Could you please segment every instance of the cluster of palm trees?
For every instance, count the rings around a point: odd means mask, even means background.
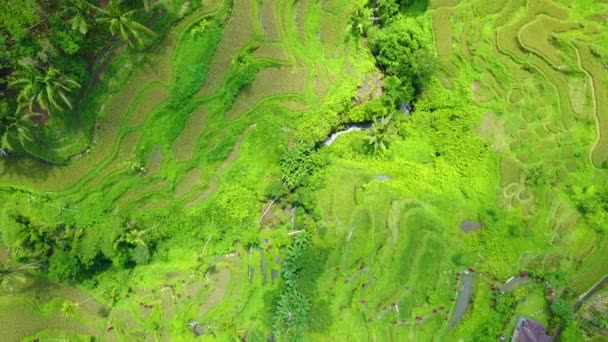
[[[72,107],[71,101],[67,98],[67,93],[80,88],[80,84],[71,78],[65,75],[58,69],[52,65],[41,67],[34,62],[29,62],[19,61],[19,68],[12,75],[9,81],[9,86],[20,89],[17,97],[18,107],[18,112],[27,108],[29,115],[39,115],[42,109],[51,115],[52,109],[64,110],[64,105],[71,109]]]
[[[82,86],[78,82],[63,73],[53,65],[43,65],[37,61],[19,61],[19,68],[10,76],[9,85],[19,90],[18,96],[19,110],[26,108],[33,114],[39,114],[36,109],[51,113],[52,109],[63,110],[64,105],[71,109],[73,105],[66,95]],[[85,35],[94,21],[100,23],[106,24],[112,35],[120,35],[130,46],[143,45],[144,34],[154,35],[154,32],[138,22],[133,18],[135,10],[124,11],[121,7],[121,0],[111,0],[106,8],[97,7],[86,0],[66,0],[62,8],[69,20],[73,29]]]
[[[112,35],[118,35],[124,39],[130,45],[143,45],[143,40],[144,34],[154,35],[154,32],[138,22],[133,17],[136,10],[124,10],[121,6],[122,0],[111,0],[106,8],[101,8],[92,4],[87,0],[66,0],[63,6],[63,10],[69,18],[72,29],[76,30],[85,35],[93,22],[103,23],[107,25]],[[145,8],[149,11],[150,5],[150,0],[142,0]],[[97,18],[93,19],[94,15]]]
[[[8,86],[17,92],[17,113],[5,117],[2,136],[0,136],[0,157],[7,156],[8,152],[14,149],[9,138],[9,133],[22,145],[31,139],[32,117],[45,115],[50,116],[56,110],[61,111],[72,107],[72,102],[68,95],[82,86],[78,82],[53,65],[32,59],[19,61],[16,69],[8,79]],[[152,31],[134,19],[135,10],[124,10],[121,6],[121,0],[110,0],[109,4],[104,8],[97,7],[87,0],[65,0],[61,8],[61,12],[71,25],[72,29],[85,36],[94,23],[104,24],[113,36],[118,36],[125,40],[130,46],[143,46],[145,35],[155,35]],[[150,9],[150,0],[143,0],[146,9]]]

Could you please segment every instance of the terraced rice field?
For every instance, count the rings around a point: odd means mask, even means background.
[[[451,87],[459,82],[470,82],[473,98],[485,116],[476,131],[498,154],[501,181],[497,192],[505,207],[522,213],[528,219],[526,231],[533,236],[538,229],[549,231],[551,244],[560,245],[571,251],[566,253],[542,253],[521,257],[518,266],[527,269],[542,269],[552,272],[571,268],[579,270],[568,279],[569,290],[579,294],[599,280],[604,273],[602,252],[593,247],[601,237],[589,237],[579,241],[579,248],[573,249],[573,241],[587,233],[573,231],[582,224],[583,219],[577,210],[562,197],[550,192],[538,192],[528,180],[527,174],[541,163],[551,170],[552,186],[575,181],[577,174],[591,174],[593,169],[605,168],[608,157],[606,120],[608,92],[608,64],[593,50],[605,43],[589,18],[607,6],[589,7],[576,7],[580,3],[573,1],[551,1],[513,0],[501,2],[479,0],[467,2],[431,1],[434,35],[440,70],[440,80],[445,87]],[[539,320],[546,321],[546,305],[542,303],[529,310],[529,316],[540,307]],[[504,331],[510,334],[512,324]]]
[[[100,105],[102,116],[93,149],[67,166],[52,167],[43,165],[33,160],[23,159],[20,164],[0,162],[3,184],[19,182],[40,191],[55,191],[67,193],[86,188],[92,192],[101,181],[108,183],[112,174],[126,171],[125,161],[148,163],[154,148],[161,149],[163,157],[154,168],[157,172],[146,174],[147,178],[154,178],[158,172],[165,178],[175,179],[172,188],[179,188],[178,170],[182,165],[190,169],[198,164],[205,169],[213,167],[204,162],[204,156],[194,154],[199,144],[211,141],[224,130],[241,130],[256,122],[255,110],[276,104],[294,105],[293,96],[314,103],[320,94],[311,87],[314,77],[325,78],[325,74],[317,75],[317,69],[309,73],[305,66],[312,65],[313,59],[325,68],[333,68],[333,74],[344,74],[342,59],[327,57],[327,62],[322,62],[315,56],[302,55],[299,50],[305,48],[301,41],[294,50],[289,44],[295,38],[289,34],[296,31],[296,17],[274,17],[274,13],[283,7],[287,15],[296,13],[292,7],[282,1],[266,2],[260,9],[255,2],[236,0],[231,17],[224,29],[222,42],[216,47],[208,46],[209,42],[202,40],[193,41],[189,34],[189,26],[218,11],[226,11],[226,5],[220,10],[221,4],[212,9],[202,8],[185,19],[166,37],[158,48],[158,53],[151,56],[144,66],[133,69],[133,65],[124,65],[122,71],[131,73],[122,88]],[[239,95],[231,109],[222,117],[221,113],[209,112],[207,108],[230,66],[231,61],[243,48],[254,43],[260,46],[255,55],[261,59],[282,60],[283,64],[271,65],[259,72],[254,82]],[[180,103],[179,118],[172,119],[166,115],[181,81],[182,73],[205,73],[200,87],[203,98],[194,97],[189,103]],[[209,49],[213,56],[207,70],[194,70],[197,66],[185,61],[186,49],[192,50],[200,47],[184,46],[194,44]],[[157,146],[149,139],[141,139],[142,132],[148,132],[150,126],[164,126],[171,132],[159,133],[167,138],[158,139]],[[46,177],[35,177],[20,171],[21,165],[25,168],[36,167],[45,171]],[[259,37],[242,33],[253,33],[258,19],[265,30],[272,30],[267,36]],[[322,51],[322,42],[310,41],[310,48]],[[164,164],[179,162],[168,169]],[[251,16],[259,10],[259,19]],[[106,80],[111,83],[120,74]],[[196,56],[201,59],[207,58],[204,54]],[[232,124],[228,121],[240,119]],[[320,13],[326,13],[319,7]],[[132,184],[123,187],[136,186]]]
[[[513,0],[503,7],[484,2],[476,2],[475,7],[478,12],[499,14],[497,21],[490,17],[474,24],[488,29],[481,31],[486,39],[461,39],[461,49],[454,51],[451,58],[445,62],[448,69],[459,58],[465,61],[472,61],[481,78],[475,87],[474,95],[490,109],[496,105],[496,100],[508,93],[513,93],[516,105],[502,108],[496,112],[498,117],[510,123],[525,122],[525,131],[514,132],[505,130],[516,143],[505,153],[517,155],[524,164],[536,163],[525,150],[541,144],[549,156],[554,156],[557,164],[581,164],[582,160],[574,161],[572,155],[564,155],[561,146],[565,144],[589,144],[589,139],[584,137],[585,123],[580,118],[591,113],[598,121],[597,141],[589,150],[589,155],[595,166],[599,168],[607,157],[604,152],[603,113],[606,109],[597,94],[607,88],[599,84],[597,79],[606,74],[602,69],[600,62],[589,54],[589,46],[581,30],[582,24],[571,17],[565,7],[550,1],[532,1],[521,3]],[[444,28],[435,34],[439,55],[444,56],[454,37],[468,36],[470,23],[451,23],[453,35],[445,35],[449,30]],[[445,24],[444,13],[448,8],[444,7],[434,11],[435,25],[442,26],[439,21]],[[466,18],[467,4],[448,9],[454,12],[453,16]],[[476,59],[490,61],[488,53],[500,51],[492,65],[475,63]],[[519,73],[519,67],[533,73],[517,78],[512,77]],[[544,108],[553,113],[551,116],[537,116]],[[529,129],[539,120],[542,126],[536,130]],[[501,70],[498,80],[490,76]],[[527,105],[535,109],[526,110]],[[524,94],[519,89],[527,89]]]
[[[427,117],[411,116],[428,131],[406,132],[408,137],[395,142],[386,158],[360,157],[351,151],[361,147],[364,132],[351,132],[323,151],[331,161],[325,172],[327,180],[307,198],[318,206],[316,214],[323,223],[313,236],[327,267],[318,280],[318,290],[329,325],[306,333],[313,340],[336,339],[429,341],[448,337],[469,337],[471,328],[458,323],[478,314],[490,300],[484,275],[461,277],[464,268],[482,264],[486,273],[508,278],[516,268],[554,271],[561,265],[581,264],[569,289],[578,292],[597,280],[593,270],[606,268],[605,248],[593,249],[595,242],[570,228],[582,219],[567,200],[550,192],[535,191],[527,177],[531,169],[545,165],[551,172],[547,186],[573,181],[572,173],[605,166],[608,156],[608,90],[605,64],[594,55],[594,36],[586,31],[583,12],[569,11],[563,1],[541,0],[477,1],[430,0],[430,14],[438,65],[433,84],[438,103],[454,95],[473,99],[466,112],[480,121],[473,129],[458,127],[477,149],[471,163],[440,157],[460,154],[459,146],[436,146],[438,135],[426,135],[451,108],[431,109]],[[172,232],[193,245],[159,250],[152,264],[139,266],[123,280],[129,287],[112,310],[104,313],[101,303],[91,300],[83,314],[91,324],[78,326],[79,321],[36,313],[20,302],[13,320],[32,315],[32,327],[17,327],[10,337],[22,337],[40,330],[41,316],[50,322],[48,328],[112,340],[168,339],[173,336],[192,336],[186,325],[192,319],[215,327],[215,338],[228,341],[247,332],[268,331],[271,323],[260,320],[274,309],[264,306],[268,297],[277,296],[277,281],[290,239],[304,223],[296,220],[298,209],[259,200],[271,183],[281,183],[277,162],[281,153],[273,137],[298,135],[289,129],[289,122],[324,112],[330,122],[334,103],[353,99],[339,94],[354,93],[363,78],[377,72],[369,56],[355,53],[357,47],[346,39],[351,0],[208,1],[187,15],[165,35],[156,49],[141,66],[125,63],[100,78],[100,82],[114,90],[93,109],[101,113],[92,146],[65,166],[51,166],[25,158],[8,163],[0,159],[0,185],[19,184],[63,201],[67,206],[49,211],[94,209],[110,219],[140,215],[167,225],[162,216],[188,217],[170,222]],[[496,202],[498,210],[516,212],[524,218],[517,226],[526,237],[509,246],[502,235],[463,233],[459,225],[480,215],[493,216],[483,204]],[[228,77],[238,73],[243,54],[258,68],[254,80],[226,102]],[[217,236],[206,235],[206,228],[224,224],[217,211],[239,223],[220,232],[228,236],[216,247]],[[253,228],[263,240],[234,246],[230,236]],[[58,292],[58,298],[41,298],[42,306],[56,311],[62,298],[81,300],[80,294]],[[527,315],[547,306],[539,291],[530,305],[517,308]],[[203,34],[192,34],[193,25],[220,18]],[[311,121],[310,134],[324,134],[330,123]],[[472,309],[455,304],[460,295],[465,298],[474,290]],[[541,254],[530,240],[552,242]],[[281,222],[281,229],[267,229],[266,222]],[[235,203],[253,203],[244,214]],[[246,179],[246,188],[229,181]],[[490,146],[495,155],[487,155],[483,144]],[[262,341],[269,336],[247,335]],[[483,238],[483,248],[474,247]]]
[[[320,105],[336,78],[357,83],[352,65],[357,65],[341,47],[346,31],[346,22],[335,20],[349,12],[349,1],[341,1],[323,4],[313,1],[266,1],[236,0],[232,1],[205,1],[206,5],[189,14],[167,33],[157,47],[136,65],[129,62],[117,67],[118,72],[100,75],[100,82],[114,89],[96,108],[101,114],[92,147],[65,166],[51,166],[25,158],[9,164],[0,159],[0,184],[19,184],[66,199],[74,210],[90,206],[127,216],[136,215],[165,206],[173,200],[187,210],[222,191],[224,177],[239,167],[240,150],[252,144],[272,144],[266,136],[256,132],[256,123],[264,126],[264,133],[280,134],[281,123],[304,114],[297,112],[291,114],[283,108],[305,111],[309,105]],[[260,258],[265,256],[270,261],[280,257],[280,251],[249,255],[246,250],[239,250],[243,260],[225,262],[217,275],[202,281],[193,270],[184,270],[182,265],[172,265],[179,270],[172,274],[160,272],[158,278],[138,280],[148,284],[147,288],[133,289],[132,298],[113,310],[106,319],[116,324],[111,339],[130,339],[145,331],[155,331],[151,322],[161,319],[161,336],[183,330],[167,322],[170,318],[191,315],[200,320],[224,315],[226,310],[246,310],[247,296],[237,297],[234,291],[245,291],[262,279],[270,279],[270,270],[261,277]],[[252,84],[244,88],[227,111],[218,106],[225,78],[233,67],[236,56],[254,46],[253,61],[261,66]],[[230,12],[230,16],[224,25],[207,30],[204,35],[192,35],[189,29],[201,21],[226,16]],[[53,325],[47,327],[99,336],[106,327],[70,329],[71,320],[61,327]],[[255,267],[252,280],[242,279],[243,262]],[[27,330],[12,332],[13,336],[35,333],[38,324]],[[146,170],[140,174],[132,172],[133,165],[143,166]],[[194,298],[203,305],[194,306]],[[170,289],[160,282],[171,283]]]

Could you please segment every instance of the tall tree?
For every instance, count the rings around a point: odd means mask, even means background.
[[[19,64],[20,68],[14,72],[9,81],[9,86],[18,88],[19,92],[17,100],[19,104],[19,111],[27,107],[30,113],[36,113],[36,106],[50,114],[52,109],[64,109],[63,104],[72,109],[71,101],[68,99],[67,94],[75,89],[80,88],[80,84],[71,78],[65,75],[58,69],[51,65],[42,69],[31,63],[20,61]]]
[[[398,77],[402,83],[395,90],[403,95],[399,96],[402,103],[408,103],[412,100],[416,92],[421,90],[432,74],[434,66],[434,57],[429,48],[431,44],[428,32],[424,31],[414,18],[398,16],[383,28],[370,31],[370,44],[377,63],[385,75]]]
[[[132,46],[136,43],[141,46],[143,43],[143,34],[154,35],[154,32],[149,29],[132,18],[134,17],[135,10],[124,11],[120,6],[121,0],[110,0],[110,2],[106,9],[101,9],[101,14],[97,21],[108,25],[110,31],[113,35],[120,34],[120,36]]]
[[[371,25],[374,22],[375,18],[370,8],[362,6],[358,6],[351,15],[350,20],[348,27],[348,30],[351,35],[356,38],[363,35],[364,36]]]
[[[8,155],[8,153],[15,150],[15,146],[11,141],[17,140],[22,147],[25,143],[32,140],[31,135],[32,122],[31,119],[35,114],[20,115],[19,113],[13,113],[0,121],[0,127],[3,127],[3,132],[0,138],[0,157],[4,157]]]

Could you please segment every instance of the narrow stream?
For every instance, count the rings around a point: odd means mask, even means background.
[[[350,132],[357,131],[362,131],[371,129],[373,123],[369,122],[364,122],[366,123],[358,123],[350,125],[348,128],[335,132],[328,137],[323,143],[323,146],[330,146],[339,136]]]

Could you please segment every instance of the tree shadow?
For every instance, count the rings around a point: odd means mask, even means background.
[[[416,16],[421,15],[423,15],[427,10],[429,6],[428,4],[429,0],[413,0],[409,5],[407,9],[408,13]]]
[[[0,177],[7,176],[12,177],[17,176],[32,179],[46,179],[55,166],[47,162],[35,159],[24,154],[14,154],[0,159]]]

